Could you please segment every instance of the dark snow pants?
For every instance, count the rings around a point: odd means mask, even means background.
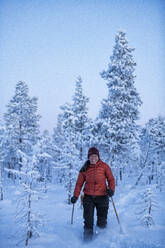
[[[107,219],[109,204],[109,199],[108,195],[102,196],[93,196],[85,195],[83,201],[83,205],[84,211],[83,215],[84,219],[84,239],[87,240],[92,238],[93,233],[94,215],[94,211],[96,207],[97,215],[97,226],[101,228],[105,228],[107,224]]]

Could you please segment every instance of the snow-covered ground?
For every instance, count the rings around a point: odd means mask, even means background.
[[[40,233],[40,237],[35,239],[31,239],[28,247],[33,248],[77,248],[81,246],[85,247],[98,248],[165,248],[165,200],[164,193],[157,193],[156,199],[158,203],[158,209],[153,214],[156,225],[149,229],[140,226],[135,213],[138,211],[138,202],[139,196],[143,187],[138,187],[138,189],[133,189],[129,186],[118,187],[115,195],[114,200],[119,216],[124,233],[121,233],[111,202],[110,205],[108,219],[108,225],[106,230],[100,232],[95,237],[93,241],[87,244],[83,243],[82,235],[83,233],[83,212],[79,202],[75,203],[74,220],[73,226],[71,223],[71,219],[72,205],[67,205],[66,200],[67,199],[65,191],[63,187],[59,185],[50,185],[45,198],[35,203],[35,208],[43,215],[44,223],[39,229]],[[12,248],[17,247],[17,245],[21,239],[20,233],[17,232],[18,228],[18,225],[15,221],[15,215],[17,206],[16,201],[17,195],[15,186],[7,186],[5,190],[4,200],[0,202],[0,248]],[[20,243],[19,247],[25,247],[24,243]]]

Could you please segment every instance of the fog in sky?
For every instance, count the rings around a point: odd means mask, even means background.
[[[165,116],[165,4],[165,0],[50,0],[0,0],[0,115],[1,121],[6,110],[6,106],[13,95],[14,95],[16,83],[21,80],[28,84],[30,96],[38,96],[38,112],[42,115],[41,124],[41,130],[47,129],[51,131],[57,122],[57,116],[60,110],[58,107],[66,102],[71,102],[75,87],[76,78],[80,75],[83,80],[83,84],[84,94],[91,99],[88,105],[89,111],[89,117],[94,119],[99,112],[101,100],[107,95],[107,91],[106,81],[100,77],[100,72],[107,68],[113,49],[115,42],[115,36],[119,29],[126,32],[130,47],[135,47],[134,58],[137,63],[135,74],[136,78],[135,86],[140,94],[143,104],[140,110],[140,124],[144,124],[150,118],[155,117],[159,114]]]

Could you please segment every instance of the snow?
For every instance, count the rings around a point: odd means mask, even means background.
[[[95,229],[98,233],[90,243],[83,243],[83,211],[80,205],[80,200],[75,204],[74,217],[74,221],[72,225],[71,224],[72,205],[67,205],[67,194],[64,188],[60,185],[55,185],[51,184],[45,198],[37,202],[33,205],[44,218],[44,223],[39,229],[40,237],[30,239],[29,244],[29,248],[43,248],[47,247],[52,248],[76,248],[80,247],[103,248],[164,248],[165,238],[165,200],[164,193],[157,194],[157,200],[159,203],[159,209],[153,213],[156,224],[149,229],[147,229],[138,223],[136,215],[138,197],[143,189],[143,186],[132,189],[130,185],[118,187],[115,196],[113,197],[124,234],[120,234],[120,229],[113,208],[112,203],[110,203],[108,218],[108,225],[106,229],[100,231],[95,226]],[[12,248],[17,247],[17,243],[21,240],[21,235],[17,232],[19,229],[19,223],[15,223],[15,215],[17,206],[16,199],[18,190],[17,187],[9,186],[5,186],[4,200],[0,202],[0,218],[1,222],[0,227],[0,248]],[[19,247],[25,247],[24,243],[20,243]]]

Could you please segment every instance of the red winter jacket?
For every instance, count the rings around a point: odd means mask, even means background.
[[[81,190],[84,183],[85,181],[85,185],[83,191],[85,194],[95,196],[99,196],[106,195],[107,193],[107,186],[106,181],[108,182],[108,186],[114,191],[115,191],[115,180],[111,170],[109,166],[105,163],[100,160],[94,165],[89,165],[88,169],[87,170],[82,172],[80,171],[76,184],[74,192],[74,197],[75,195],[78,199]]]

